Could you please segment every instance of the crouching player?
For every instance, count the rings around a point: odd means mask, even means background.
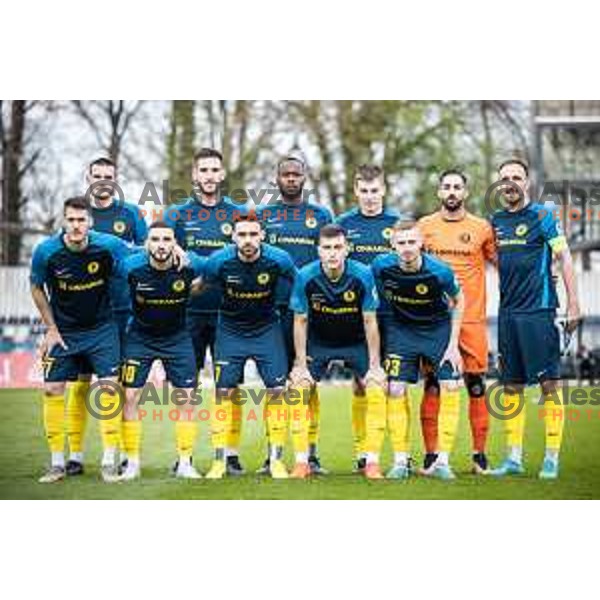
[[[312,263],[300,270],[294,286],[291,302],[291,308],[295,314],[294,322],[295,364],[290,377],[292,387],[301,390],[300,397],[309,397],[310,387],[318,383],[332,360],[341,360],[352,370],[356,380],[366,387],[367,402],[374,412],[379,412],[382,436],[385,422],[385,397],[384,393],[385,375],[381,367],[379,333],[376,314],[378,298],[374,280],[369,267],[353,260],[347,260],[348,246],[345,230],[338,224],[325,225],[320,231],[318,250],[320,260]],[[304,479],[310,472],[308,461],[308,419],[301,418],[292,420],[292,437],[297,463],[291,476]]]
[[[65,200],[63,230],[40,243],[34,250],[31,269],[31,291],[33,300],[47,329],[41,350],[44,370],[44,424],[51,455],[51,468],[40,480],[41,484],[61,481],[66,475],[64,454],[65,444],[65,382],[76,380],[84,363],[101,381],[101,397],[96,397],[103,449],[102,476],[105,482],[117,481],[116,453],[120,431],[120,410],[114,410],[115,396],[113,388],[116,384],[120,359],[120,349],[118,329],[112,317],[109,289],[119,263],[129,252],[127,245],[116,237],[101,233],[90,231],[91,223],[90,206],[84,197],[76,197]]]
[[[387,423],[394,453],[394,465],[387,477],[395,479],[404,479],[409,476],[410,426],[410,410],[407,385],[417,383],[422,363],[427,363],[440,382],[441,390],[439,452],[436,462],[420,473],[443,479],[454,479],[449,463],[449,456],[453,447],[459,416],[459,374],[461,363],[458,342],[464,304],[463,296],[452,270],[446,263],[422,253],[423,239],[415,221],[399,221],[394,228],[391,241],[396,253],[384,255],[374,261],[372,267],[379,294],[390,305],[391,315],[385,324],[384,343],[384,366],[388,375],[389,386],[387,408]],[[378,464],[381,439],[369,440],[369,433],[376,431],[367,427],[368,466]],[[367,425],[372,417],[367,413]]]
[[[265,415],[270,435],[270,473],[275,480],[289,477],[282,460],[284,447],[287,437],[287,418],[281,415],[286,412],[281,401],[288,373],[288,361],[275,301],[275,293],[278,283],[292,284],[296,275],[296,269],[290,255],[283,250],[264,243],[265,233],[256,217],[251,214],[242,216],[234,222],[233,238],[234,244],[216,252],[209,257],[205,266],[205,284],[218,286],[222,292],[217,325],[215,349],[215,368],[216,404],[220,407],[212,421],[212,439],[214,450],[214,462],[206,478],[219,480],[226,475],[226,449],[233,425],[234,403],[240,404],[240,399],[235,397],[236,387],[243,377],[244,367],[248,359],[254,360],[266,389],[267,409]]]
[[[176,423],[176,442],[178,457],[176,476],[187,479],[200,479],[200,475],[192,465],[192,454],[197,429],[193,417],[193,407],[197,398],[195,391],[197,380],[192,339],[186,327],[185,316],[190,294],[200,289],[204,259],[191,255],[189,265],[179,269],[175,263],[175,250],[176,242],[174,229],[165,222],[156,222],[150,226],[145,252],[131,256],[123,262],[120,274],[128,283],[132,304],[132,318],[129,324],[123,353],[124,359],[121,376],[126,396],[122,428],[124,450],[127,455],[127,466],[120,479],[125,481],[137,479],[140,475],[140,453],[142,424],[138,407],[142,389],[146,383],[154,360],[162,360],[167,379],[177,391],[177,405],[179,417]]]

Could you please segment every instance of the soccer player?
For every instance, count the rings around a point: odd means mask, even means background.
[[[83,196],[67,199],[64,205],[64,230],[40,243],[34,250],[31,271],[31,287],[33,300],[47,329],[43,345],[44,387],[44,423],[51,454],[51,468],[39,481],[45,483],[52,483],[65,478],[65,405],[64,394],[67,381],[74,380],[81,371],[81,364],[88,365],[98,378],[110,384],[116,382],[120,360],[119,335],[112,314],[109,287],[115,271],[115,265],[128,254],[127,245],[116,237],[91,231],[91,218],[89,204]],[[103,446],[102,475],[106,483],[117,479],[116,453],[120,431],[120,412],[113,414],[114,399],[107,398],[111,393],[103,389],[103,401],[100,405],[105,417],[99,421]]]
[[[393,227],[401,216],[398,211],[384,205],[384,199],[386,192],[384,171],[377,165],[364,164],[358,167],[354,179],[354,193],[358,203],[357,207],[339,216],[336,220],[346,231],[350,249],[349,258],[370,265],[377,256],[391,251],[390,241]],[[363,471],[366,465],[366,456],[363,449],[366,431],[366,412],[367,400],[364,389],[357,379],[353,381],[352,415],[352,425],[356,471]],[[380,322],[384,317],[384,306],[380,305],[379,313]]]
[[[291,308],[295,315],[294,327],[295,359],[294,368],[290,376],[291,385],[305,391],[319,382],[333,360],[341,360],[350,369],[366,394],[369,405],[378,405],[380,410],[385,410],[385,374],[381,368],[379,331],[377,321],[378,296],[370,268],[357,261],[347,259],[348,247],[345,229],[337,224],[329,224],[320,229],[318,250],[320,259],[302,268],[297,276],[291,301]],[[292,477],[305,479],[310,473],[308,462],[308,433],[306,419],[292,419],[292,433],[296,462]]]
[[[133,311],[133,318],[128,328],[123,353],[124,359],[121,376],[121,380],[126,392],[126,400],[123,416],[123,442],[128,461],[121,479],[127,481],[140,478],[140,453],[142,425],[138,412],[138,405],[142,389],[146,383],[154,360],[162,360],[167,378],[177,393],[179,417],[176,423],[176,441],[178,456],[176,476],[187,479],[200,479],[200,475],[192,465],[191,461],[196,433],[196,424],[192,416],[197,382],[193,344],[190,334],[185,325],[186,309],[190,294],[199,289],[205,259],[192,255],[189,266],[180,269],[176,266],[174,252],[176,242],[174,229],[162,220],[151,224],[146,245],[147,251],[131,256],[125,260],[119,270],[129,287]]]
[[[194,156],[192,179],[194,187],[194,195],[181,205],[172,207],[166,212],[165,221],[174,227],[179,244],[186,250],[201,257],[207,257],[231,243],[234,219],[241,213],[241,209],[232,204],[229,198],[221,194],[221,187],[226,175],[223,163],[223,155],[213,148],[202,148]],[[193,341],[196,367],[199,372],[203,369],[208,348],[214,364],[214,357],[217,314],[220,301],[219,289],[214,288],[192,298],[188,310],[187,325]],[[228,473],[232,475],[242,475],[244,471],[239,459],[239,450],[241,434],[241,406],[235,405],[233,425],[226,447],[226,462]]]
[[[440,210],[419,220],[419,228],[423,236],[425,251],[440,258],[452,267],[465,297],[465,309],[459,339],[459,348],[463,359],[464,371],[463,377],[469,396],[469,417],[472,436],[473,452],[472,457],[474,474],[483,474],[489,469],[485,452],[489,425],[489,417],[485,401],[486,388],[485,377],[488,367],[488,342],[486,308],[486,284],[485,273],[486,263],[496,264],[494,235],[490,223],[468,212],[464,204],[468,197],[467,176],[460,170],[447,170],[439,176],[437,195],[441,203]],[[439,383],[432,374],[426,374],[423,400],[421,406],[421,424],[426,454],[423,468],[427,469],[436,461],[437,447],[437,420],[439,408]]]
[[[300,158],[293,156],[286,156],[277,165],[277,184],[281,199],[274,203],[258,207],[256,216],[263,221],[268,243],[287,251],[294,261],[296,267],[300,268],[318,259],[317,247],[319,231],[321,227],[333,221],[332,213],[325,207],[310,201],[305,197],[306,166]],[[294,358],[293,326],[294,316],[288,305],[292,287],[284,281],[278,290],[277,297],[290,371]],[[309,463],[313,473],[325,474],[326,470],[321,467],[318,451],[318,445],[320,421],[320,403],[316,388],[310,397],[311,426],[309,431],[310,449]],[[269,465],[268,457],[259,473],[268,473]]]
[[[266,416],[270,433],[270,473],[274,479],[287,478],[288,473],[282,459],[287,433],[287,419],[280,417],[281,398],[288,373],[288,363],[276,303],[276,289],[280,280],[285,279],[292,284],[296,274],[294,263],[287,252],[264,243],[265,234],[260,222],[255,215],[243,215],[234,222],[233,244],[213,254],[205,264],[205,284],[217,287],[221,293],[221,300],[215,346],[215,382],[218,399],[225,416],[222,420],[214,419],[212,436],[215,458],[212,466],[206,477],[210,479],[220,479],[227,474],[225,455],[227,441],[233,418],[233,400],[232,395],[243,376],[244,366],[248,359],[254,359],[266,389],[267,403]]]
[[[579,303],[571,254],[559,223],[552,213],[542,206],[531,202],[529,195],[529,167],[521,160],[508,160],[499,166],[499,179],[507,184],[502,190],[507,206],[492,215],[492,223],[497,243],[500,296],[498,331],[499,360],[506,405],[519,406],[519,396],[527,385],[540,385],[545,409],[545,456],[539,476],[543,479],[556,479],[559,471],[559,458],[564,422],[564,408],[562,391],[557,384],[559,376],[560,342],[555,320],[558,301],[552,274],[552,260],[557,261],[567,294],[567,332],[572,333],[576,328],[580,318]],[[499,476],[523,473],[522,451],[526,409],[522,404],[520,412],[506,420],[508,458],[491,474]]]
[[[392,313],[384,322],[384,364],[389,380],[387,411],[387,423],[394,453],[394,466],[386,476],[393,479],[405,479],[409,476],[410,428],[410,408],[407,388],[418,381],[422,364],[427,364],[441,384],[440,429],[439,453],[436,461],[421,474],[449,480],[455,477],[449,463],[449,456],[453,447],[459,416],[459,373],[462,365],[459,349],[459,336],[464,305],[464,298],[452,269],[445,263],[422,252],[423,238],[414,220],[399,221],[394,228],[392,242],[395,252],[376,258],[372,267],[380,296],[389,303]],[[371,407],[368,405],[366,449],[368,453],[366,473],[372,470],[377,473],[379,466],[379,450],[382,440],[382,428],[369,426]]]
[[[115,163],[110,158],[102,157],[96,159],[89,164],[86,174],[86,182],[88,186],[88,197],[90,201],[93,230],[116,236],[131,245],[143,245],[147,234],[147,225],[139,209],[136,205],[115,198],[115,185],[117,178],[117,171]],[[67,394],[67,412],[66,416],[67,438],[70,455],[66,465],[66,472],[69,477],[83,474],[83,440],[87,418],[87,411],[85,407],[85,400],[89,390],[91,377],[89,373],[81,372],[77,381],[69,384]],[[113,317],[117,324],[122,348],[129,314],[130,303],[126,283],[121,277],[115,276],[111,279],[111,301],[113,312]]]

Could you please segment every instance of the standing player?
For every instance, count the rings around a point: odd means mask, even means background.
[[[449,170],[440,174],[437,194],[442,206],[439,211],[420,220],[419,228],[423,236],[425,251],[438,257],[451,266],[457,278],[465,297],[465,310],[460,333],[459,346],[464,366],[464,380],[469,396],[469,415],[473,447],[473,471],[479,475],[488,471],[488,461],[485,453],[489,424],[489,417],[485,401],[486,388],[484,379],[488,368],[488,342],[486,308],[486,287],[485,270],[487,262],[495,265],[496,261],[494,237],[491,225],[485,220],[477,217],[466,210],[465,202],[468,197],[467,178],[463,171]],[[437,420],[439,408],[439,382],[430,374],[426,374],[424,396],[421,406],[421,422],[426,454],[423,468],[427,469],[435,462],[437,451]]]
[[[270,434],[270,472],[273,479],[286,478],[288,474],[282,458],[287,435],[287,419],[282,417],[279,408],[288,372],[288,363],[278,314],[276,308],[276,289],[280,280],[285,279],[292,285],[296,272],[295,265],[287,252],[263,243],[265,233],[255,216],[242,216],[234,222],[233,244],[213,254],[206,263],[206,284],[216,286],[221,294],[215,349],[215,377],[216,393],[225,415],[223,420],[213,419],[213,444],[216,457],[206,478],[218,480],[227,474],[225,459],[226,446],[233,418],[232,394],[242,378],[245,364],[249,358],[255,361],[266,389],[267,401],[267,418]]]
[[[143,245],[147,234],[147,225],[137,206],[115,198],[115,187],[117,174],[116,165],[111,159],[103,157],[90,162],[86,175],[86,181],[88,188],[87,196],[90,202],[93,230],[116,236],[131,245]],[[83,439],[87,417],[85,400],[89,390],[91,376],[82,372],[77,381],[68,385],[67,402],[67,436],[70,456],[66,466],[66,473],[70,476],[83,474]],[[126,283],[119,275],[111,279],[111,300],[114,320],[116,320],[122,347],[129,314],[130,303]]]
[[[300,268],[318,259],[317,247],[319,230],[323,226],[332,222],[333,218],[329,210],[323,206],[306,200],[304,190],[306,179],[306,166],[300,158],[289,156],[281,160],[277,167],[277,185],[282,199],[275,203],[257,208],[257,217],[263,221],[268,243],[287,251],[294,261],[296,267]],[[293,329],[294,313],[287,307],[292,290],[288,283],[283,282],[277,293],[285,343],[291,369],[294,357]],[[309,433],[310,447],[309,463],[313,473],[325,474],[326,470],[321,467],[318,452],[319,429],[320,423],[319,397],[316,388],[310,397],[311,424]],[[268,457],[260,473],[268,473]]]
[[[359,206],[339,216],[336,220],[346,231],[350,247],[349,258],[370,265],[377,256],[391,251],[390,241],[393,227],[401,216],[397,211],[383,205],[386,191],[384,171],[378,166],[369,164],[358,167],[354,180],[354,193]],[[357,379],[353,383],[354,391],[352,401],[352,423],[354,446],[354,455],[357,471],[363,470],[367,464],[363,447],[366,433],[366,411],[367,401],[364,388]],[[379,314],[380,324],[384,317],[384,307],[380,306]]]
[[[461,359],[458,347],[464,299],[456,278],[450,267],[440,260],[422,253],[423,239],[415,221],[401,221],[394,227],[393,238],[394,253],[381,256],[374,261],[372,268],[380,295],[390,305],[392,313],[384,323],[384,364],[389,380],[389,393],[387,407],[388,426],[394,453],[394,466],[387,476],[394,479],[404,479],[409,476],[410,428],[410,409],[407,385],[417,383],[422,364],[426,364],[441,383],[440,430],[439,454],[436,461],[422,474],[444,479],[453,479],[454,475],[449,463],[449,456],[453,447],[459,416],[459,375]],[[367,427],[367,470],[378,469],[380,438],[371,439],[369,435],[382,430],[378,427]],[[371,410],[369,405],[367,419],[369,423]]]
[[[64,394],[67,381],[75,379],[80,372],[82,364],[88,365],[99,378],[111,383],[116,382],[120,360],[119,336],[117,327],[113,319],[109,293],[109,288],[117,263],[128,254],[127,245],[116,237],[90,231],[91,219],[89,205],[84,197],[67,199],[64,205],[64,230],[42,242],[35,248],[32,260],[31,277],[32,298],[48,330],[44,342],[44,419],[46,434],[52,455],[51,468],[39,481],[46,483],[57,482],[65,477],[64,447],[65,443],[65,407]],[[120,433],[120,411],[115,415],[114,400],[106,397],[113,395],[103,390],[100,426],[103,444],[102,475],[106,482],[115,481],[117,476],[116,454]]]
[[[528,196],[529,186],[529,174],[527,165],[519,160],[508,160],[499,167],[500,180],[508,183],[504,188],[506,208],[495,213],[492,218],[498,251],[500,298],[498,330],[499,361],[506,405],[519,406],[521,410],[506,422],[508,457],[492,474],[500,476],[525,472],[522,465],[522,451],[525,420],[525,407],[518,402],[524,386],[540,384],[542,393],[542,402],[549,408],[545,412],[545,456],[539,476],[544,479],[554,479],[558,476],[560,451],[564,421],[564,407],[561,387],[556,385],[559,377],[560,341],[555,321],[558,300],[552,275],[552,257],[558,262],[567,295],[567,331],[573,333],[581,316],[571,254],[559,222],[542,206],[531,202]]]
[[[208,257],[218,250],[230,244],[234,221],[241,212],[226,197],[221,195],[221,187],[226,175],[221,152],[211,148],[202,148],[195,154],[192,175],[195,195],[180,206],[169,208],[164,220],[175,228],[177,240],[184,249],[201,257]],[[220,295],[218,289],[213,289],[192,298],[188,309],[187,326],[193,340],[196,367],[198,372],[203,369],[208,348],[214,364],[214,350],[218,307],[220,303]],[[245,472],[239,460],[239,450],[241,431],[241,407],[235,406],[234,423],[226,448],[226,462],[228,473],[232,475],[240,475]]]
[[[175,265],[174,250],[176,243],[174,230],[164,222],[156,222],[151,225],[145,252],[126,258],[120,271],[129,287],[132,302],[133,318],[129,326],[123,351],[124,358],[121,379],[126,391],[126,400],[123,416],[123,442],[128,461],[121,479],[132,480],[140,477],[140,453],[142,424],[138,416],[137,408],[141,391],[146,382],[154,360],[162,360],[167,378],[178,394],[178,404],[179,418],[176,423],[176,441],[178,456],[177,477],[188,479],[201,478],[191,462],[197,426],[192,417],[194,394],[197,383],[193,346],[190,334],[185,325],[186,308],[191,293],[198,287],[205,259],[193,256],[189,266],[179,269]]]
[[[291,385],[306,390],[308,384],[317,385],[332,360],[342,360],[348,368],[352,369],[355,379],[359,381],[373,410],[385,411],[385,396],[383,390],[386,375],[381,368],[379,331],[377,321],[378,297],[370,268],[357,261],[347,260],[348,248],[345,230],[339,224],[325,225],[320,231],[319,248],[319,260],[301,269],[296,279],[290,307],[295,313],[294,339],[295,343],[295,366],[290,376]],[[302,419],[292,421],[292,436],[297,463],[291,476],[304,479],[310,472],[308,461],[308,432]]]

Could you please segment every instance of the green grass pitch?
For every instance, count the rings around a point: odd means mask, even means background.
[[[42,427],[40,392],[31,390],[0,390],[0,499],[27,499],[495,499],[559,499],[600,497],[600,462],[597,458],[600,445],[600,407],[583,407],[578,422],[567,421],[562,455],[560,480],[551,482],[538,481],[537,476],[543,454],[543,422],[538,419],[537,407],[529,402],[525,445],[527,475],[498,480],[469,475],[470,439],[467,415],[467,402],[463,402],[458,440],[452,460],[459,479],[452,482],[431,481],[416,477],[407,482],[382,481],[371,482],[351,473],[351,423],[350,390],[344,387],[327,387],[321,390],[322,418],[321,451],[322,462],[331,472],[328,476],[304,481],[274,481],[254,475],[264,456],[265,446],[262,422],[244,422],[241,458],[249,474],[241,478],[218,481],[179,481],[170,476],[169,468],[174,459],[174,426],[166,417],[164,422],[145,422],[142,454],[143,478],[137,483],[107,485],[100,481],[98,470],[100,448],[97,424],[90,419],[86,439],[87,470],[84,476],[53,485],[40,485],[36,480],[43,471],[49,458]],[[208,424],[201,423],[194,463],[204,472],[208,469],[211,456],[208,438]],[[493,420],[488,454],[494,465],[502,458],[502,423]],[[421,444],[417,418],[413,418],[413,443],[417,462],[421,459]],[[417,405],[419,389],[412,393],[413,417],[418,417]],[[389,465],[390,453],[387,447],[383,457],[385,467]],[[590,416],[584,413],[584,408],[590,410]]]

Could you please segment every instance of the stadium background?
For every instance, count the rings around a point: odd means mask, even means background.
[[[190,191],[189,173],[194,149],[205,144],[223,149],[228,173],[224,188],[237,202],[244,203],[273,192],[276,158],[290,152],[303,155],[309,166],[308,188],[317,200],[339,213],[353,205],[351,173],[357,164],[371,161],[384,165],[388,187],[388,204],[420,216],[433,211],[437,203],[435,195],[436,174],[450,166],[462,166],[471,177],[469,208],[484,217],[489,211],[485,190],[495,181],[495,164],[510,155],[524,158],[531,164],[534,187],[531,197],[552,207],[580,208],[579,216],[563,211],[563,222],[574,253],[585,322],[563,364],[564,375],[571,378],[578,376],[584,355],[593,368],[600,369],[600,319],[600,260],[600,225],[600,101],[459,101],[455,102],[359,101],[266,102],[262,101],[196,101],[150,102],[118,101],[52,102],[3,101],[1,105],[0,278],[0,388],[32,388],[41,382],[33,355],[40,328],[29,294],[28,264],[33,246],[58,226],[63,198],[85,191],[84,174],[89,160],[107,154],[118,161],[118,182],[127,201],[143,202],[148,214]],[[488,304],[493,376],[496,338],[497,290],[494,273],[488,275]],[[344,385],[343,372],[331,384]],[[157,365],[155,381],[162,379]]]

